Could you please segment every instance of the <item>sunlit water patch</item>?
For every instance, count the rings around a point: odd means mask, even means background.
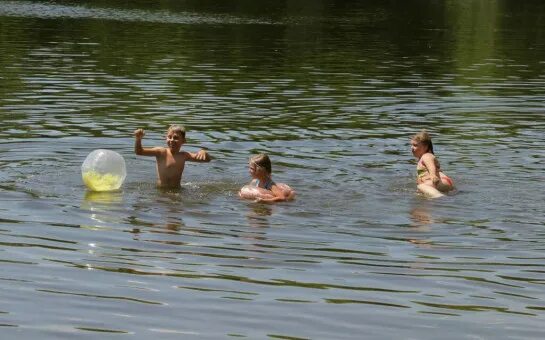
[[[154,10],[123,9],[95,7],[87,5],[64,5],[53,3],[42,3],[26,1],[3,1],[0,7],[0,15],[7,16],[49,19],[60,19],[64,18],[77,19],[86,19],[109,20],[128,22],[134,21],[139,22],[170,24],[183,24],[188,25],[211,24],[219,25],[240,24],[274,24],[274,22],[250,18],[236,17],[225,15],[207,15],[200,13],[175,13],[167,11]]]

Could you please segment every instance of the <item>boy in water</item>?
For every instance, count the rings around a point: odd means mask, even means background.
[[[158,147],[146,148],[142,147],[142,139],[145,134],[144,129],[138,129],[134,131],[135,139],[135,144],[134,149],[136,155],[151,156],[155,156],[156,160],[157,178],[158,176],[157,184],[159,187],[170,188],[179,188],[186,161],[203,162],[208,162],[212,159],[207,152],[203,149],[195,153],[186,152],[181,150],[182,145],[186,142],[185,135],[185,130],[182,126],[176,125],[171,125],[167,131],[166,140],[167,147]]]

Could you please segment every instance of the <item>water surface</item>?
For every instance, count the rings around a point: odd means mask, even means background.
[[[545,74],[544,4],[538,1],[365,1],[174,1],[121,3],[106,1],[0,1],[0,237],[0,302],[0,325],[6,338],[89,338],[106,337],[335,339],[383,338],[430,339],[543,339],[545,264],[544,222]],[[155,187],[154,160],[133,155],[133,130],[146,129],[145,146],[163,146],[165,129],[173,122],[188,128],[188,151],[205,146],[216,159],[208,164],[188,164],[180,191],[161,191]],[[437,155],[445,172],[456,181],[457,193],[439,200],[429,200],[415,194],[415,161],[410,155],[409,137],[425,127],[432,133]],[[271,154],[275,181],[290,183],[299,192],[297,201],[269,206],[238,200],[236,191],[249,180],[247,158],[260,151]],[[124,156],[129,174],[121,191],[112,193],[87,192],[81,180],[80,166],[89,152],[101,148],[113,149]]]

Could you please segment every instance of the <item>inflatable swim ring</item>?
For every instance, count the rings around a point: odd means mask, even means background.
[[[239,197],[245,199],[249,199],[254,200],[259,198],[264,199],[275,198],[274,194],[269,190],[251,185],[245,185],[240,189],[239,193]],[[277,183],[276,186],[283,190],[285,195],[289,201],[295,199],[295,191],[291,187],[286,184],[282,183]]]
[[[452,179],[446,175],[442,173],[440,173],[440,179],[446,182],[452,187],[454,187],[454,183]]]
[[[245,185],[240,189],[239,193],[239,197],[243,198],[244,199],[249,199],[254,200],[258,198],[274,198],[274,196],[271,191],[266,189],[257,187],[250,185]]]

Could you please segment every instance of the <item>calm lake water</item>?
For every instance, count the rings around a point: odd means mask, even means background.
[[[350,339],[544,339],[545,312],[545,3],[541,1],[346,1],[324,0],[302,1],[107,1],[0,1],[0,322],[2,339],[149,338]],[[170,123],[184,124],[188,130],[188,151],[208,146],[214,162],[187,165],[181,191],[161,191],[155,187],[154,159],[133,155],[133,130],[146,128],[145,146],[164,146],[164,132]],[[431,201],[415,194],[415,162],[410,152],[409,137],[425,127],[432,133],[437,155],[445,172],[456,181],[457,193]],[[291,184],[298,191],[297,201],[269,206],[238,200],[237,190],[248,181],[247,159],[260,151],[271,154],[275,181]],[[121,192],[89,193],[82,184],[80,166],[88,153],[103,147],[123,154],[129,172]]]

